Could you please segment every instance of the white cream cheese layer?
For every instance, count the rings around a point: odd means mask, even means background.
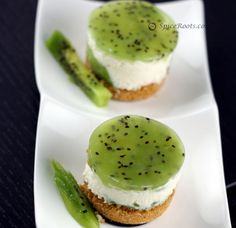
[[[88,32],[88,44],[92,51],[94,56],[100,64],[101,64],[106,68],[114,87],[121,89],[133,90],[137,90],[144,86],[148,85],[152,83],[156,83],[158,84],[166,77],[171,58],[171,55],[163,59],[159,60],[155,60],[147,62],[141,61],[133,61],[133,62],[122,60],[118,60],[109,55],[108,55],[98,48],[95,41]]]
[[[100,198],[103,198],[106,203],[114,203],[142,210],[146,209],[150,209],[150,208],[161,204],[171,195],[177,184],[180,175],[180,171],[164,185],[155,189],[142,191],[124,190],[113,188],[108,187],[104,185],[96,173],[92,170],[87,163],[83,174],[84,180],[88,185],[89,189],[96,195]]]

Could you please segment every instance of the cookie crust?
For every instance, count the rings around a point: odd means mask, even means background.
[[[110,91],[112,94],[112,98],[116,100],[126,101],[130,101],[141,100],[145,99],[155,94],[161,87],[163,83],[162,81],[160,84],[153,83],[148,85],[144,86],[137,90],[132,90],[120,89],[116,88],[111,85],[105,85]]]
[[[87,187],[89,186],[85,183],[80,186],[80,187],[82,191],[87,197],[94,207],[98,212],[100,214],[106,218],[117,223],[134,225],[146,223],[151,221],[160,216],[166,210],[170,203],[174,195],[175,191],[175,189],[173,192],[168,198],[165,202],[148,210],[139,210],[118,205],[105,203],[103,199],[98,198],[98,196],[92,193],[92,191]]]

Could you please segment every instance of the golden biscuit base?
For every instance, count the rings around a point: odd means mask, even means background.
[[[120,89],[116,88],[111,85],[108,85],[104,84],[110,91],[112,94],[112,98],[116,100],[126,101],[130,101],[141,100],[145,99],[151,96],[157,92],[160,88],[163,83],[162,81],[160,84],[153,83],[148,85],[144,86],[137,90],[132,90]]]
[[[160,216],[166,210],[170,203],[174,195],[175,191],[175,189],[173,192],[168,198],[165,202],[148,210],[139,210],[118,205],[105,203],[103,199],[99,199],[97,195],[93,194],[86,183],[82,184],[80,187],[82,191],[87,197],[94,207],[98,212],[100,214],[111,221],[123,224],[132,225],[136,225],[146,223],[151,221]]]

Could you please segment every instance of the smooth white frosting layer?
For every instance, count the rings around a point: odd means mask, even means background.
[[[101,64],[106,68],[114,87],[121,89],[134,90],[140,89],[143,85],[144,86],[148,85],[152,83],[156,83],[158,84],[166,77],[172,54],[166,58],[159,60],[155,60],[147,62],[141,61],[133,61],[133,62],[125,60],[118,60],[107,54],[97,47],[96,42],[88,32],[88,44],[92,51],[94,56],[100,64]]]
[[[84,180],[88,185],[89,189],[96,195],[100,198],[103,198],[106,203],[113,203],[142,210],[146,209],[150,209],[152,207],[162,204],[173,192],[177,184],[180,175],[180,171],[164,185],[155,189],[142,191],[124,190],[108,187],[103,184],[101,180],[96,173],[92,170],[87,163],[83,174]]]

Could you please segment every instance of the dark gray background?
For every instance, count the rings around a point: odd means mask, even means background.
[[[35,82],[33,56],[34,28],[37,0],[1,0],[0,3],[0,228],[5,228],[18,227],[16,228],[35,227],[34,214],[33,187],[34,152],[36,128],[39,104],[39,94]],[[209,58],[211,77],[216,99],[219,107],[223,149],[223,153],[226,184],[236,181],[236,140],[234,130],[234,125],[236,114],[236,76],[235,72],[236,48],[236,15],[235,4],[231,1],[225,1],[220,4],[215,1],[205,1],[206,15],[206,27]],[[232,222],[236,228],[236,203],[235,188],[228,191]]]

